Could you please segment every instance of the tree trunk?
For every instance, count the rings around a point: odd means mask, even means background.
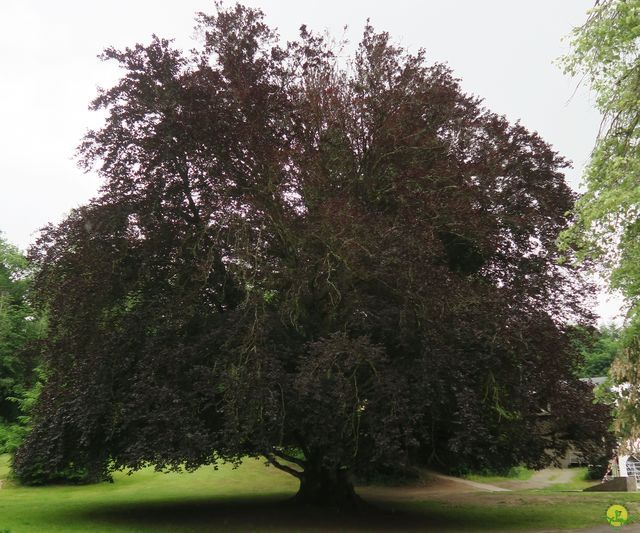
[[[300,488],[293,500],[299,502],[320,505],[327,505],[345,508],[358,506],[361,502],[355,491],[353,484],[346,469],[331,469],[316,467],[308,464],[300,478]]]

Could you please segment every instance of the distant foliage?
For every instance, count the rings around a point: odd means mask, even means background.
[[[20,445],[28,427],[28,414],[39,392],[40,383],[37,367],[39,360],[27,349],[28,345],[42,336],[45,326],[43,319],[39,318],[29,302],[29,287],[32,273],[28,262],[20,251],[8,243],[0,235],[0,453],[12,452]]]
[[[598,328],[579,328],[576,332],[574,339],[575,344],[581,355],[582,361],[577,370],[578,376],[582,378],[608,376],[610,368],[615,358],[622,349],[622,339],[623,333],[622,328],[613,324],[608,325],[604,325]]]
[[[608,413],[590,402],[590,389],[572,375],[578,356],[568,334],[571,324],[591,322],[582,300],[592,290],[572,265],[558,265],[557,235],[566,227],[574,198],[561,173],[568,164],[537,135],[483,108],[479,99],[464,94],[447,66],[426,64],[423,51],[411,55],[367,24],[354,57],[345,60],[343,52],[303,26],[298,39],[283,46],[257,10],[240,6],[198,17],[202,48],[186,56],[164,38],[123,50],[107,49],[104,57],[121,65],[124,77],[113,87],[100,92],[92,107],[107,114],[103,128],[88,133],[80,147],[81,163],[98,171],[104,182],[99,196],[57,225],[46,228],[30,255],[37,269],[34,288],[38,304],[49,310],[50,321],[45,350],[48,378],[36,407],[36,425],[15,457],[15,471],[24,482],[45,483],[72,467],[97,480],[115,468],[182,468],[257,455],[300,479],[302,500],[338,502],[354,501],[351,472],[387,471],[417,462],[446,467],[500,468],[520,464],[542,466],[571,443],[586,449],[603,448]],[[540,412],[549,409],[549,423],[540,425]]]

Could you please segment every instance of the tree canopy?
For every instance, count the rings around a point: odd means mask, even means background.
[[[640,136],[640,3],[636,0],[605,0],[596,3],[585,24],[574,31],[573,52],[563,60],[568,73],[582,76],[595,92],[597,106],[603,116],[601,131],[583,179],[586,191],[577,202],[575,210],[576,222],[562,237],[565,246],[571,246],[578,250],[578,259],[594,259],[600,262],[609,277],[612,287],[621,290],[631,307],[631,315],[636,313],[636,304],[640,291],[640,273],[638,269],[640,250],[638,206],[640,202],[640,186],[637,179],[640,162],[638,147]]]
[[[198,17],[202,47],[186,55],[162,38],[124,50],[106,49],[103,58],[119,62],[124,74],[114,87],[100,92],[92,107],[107,114],[103,128],[88,133],[79,149],[82,164],[100,173],[104,183],[99,195],[60,224],[45,229],[30,254],[38,270],[34,284],[38,301],[50,314],[49,336],[43,350],[49,377],[36,408],[36,425],[13,462],[18,477],[29,483],[47,482],[70,470],[97,479],[118,468],[185,468],[257,456],[301,479],[301,499],[346,502],[354,497],[350,473],[395,468],[414,461],[457,469],[545,464],[572,443],[585,450],[601,449],[608,415],[590,402],[590,389],[573,376],[579,357],[567,333],[569,325],[591,320],[581,301],[591,290],[572,265],[557,265],[556,239],[575,200],[561,173],[568,164],[537,135],[483,108],[479,99],[466,95],[445,65],[426,65],[424,53],[410,54],[367,25],[353,58],[302,25],[298,40],[282,45],[259,11],[239,6]]]
[[[573,52],[564,59],[568,73],[582,76],[595,93],[597,106],[603,116],[602,127],[583,180],[586,191],[575,206],[576,221],[572,227],[562,235],[563,246],[577,250],[577,259],[595,261],[608,280],[610,287],[621,291],[627,306],[627,324],[622,336],[620,355],[611,368],[615,382],[626,384],[620,391],[616,409],[615,427],[619,437],[635,442],[640,435],[640,378],[637,371],[640,358],[638,335],[640,328],[640,221],[638,209],[640,205],[640,183],[638,179],[640,166],[640,0],[603,0],[596,3],[584,25],[575,29],[573,37]]]

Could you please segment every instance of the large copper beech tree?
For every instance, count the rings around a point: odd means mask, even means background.
[[[575,199],[562,178],[566,163],[539,136],[484,109],[478,99],[465,95],[445,65],[427,66],[422,53],[410,55],[368,25],[352,59],[302,26],[299,39],[282,46],[258,10],[238,6],[198,17],[204,46],[186,56],[162,38],[122,51],[107,49],[104,56],[121,64],[124,77],[92,102],[107,115],[103,128],[88,133],[79,150],[82,163],[97,170],[104,181],[99,195],[60,224],[46,228],[30,254],[38,269],[34,290],[51,319],[45,351],[48,378],[35,413],[33,430],[15,457],[15,471],[24,482],[41,483],[75,475],[96,480],[119,468],[188,468],[258,456],[300,479],[299,499],[343,504],[355,500],[351,473],[396,469],[415,461],[453,469],[545,464],[572,442],[588,452],[602,449],[607,415],[590,401],[590,391],[572,376],[578,358],[566,335],[570,325],[591,320],[580,301],[589,290],[570,266],[558,266],[555,240]]]

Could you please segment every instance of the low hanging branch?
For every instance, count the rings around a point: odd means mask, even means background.
[[[276,458],[274,454],[266,451],[263,455],[267,459],[268,463],[281,470],[299,479],[303,479],[304,473],[293,468],[287,465],[280,463]]]

